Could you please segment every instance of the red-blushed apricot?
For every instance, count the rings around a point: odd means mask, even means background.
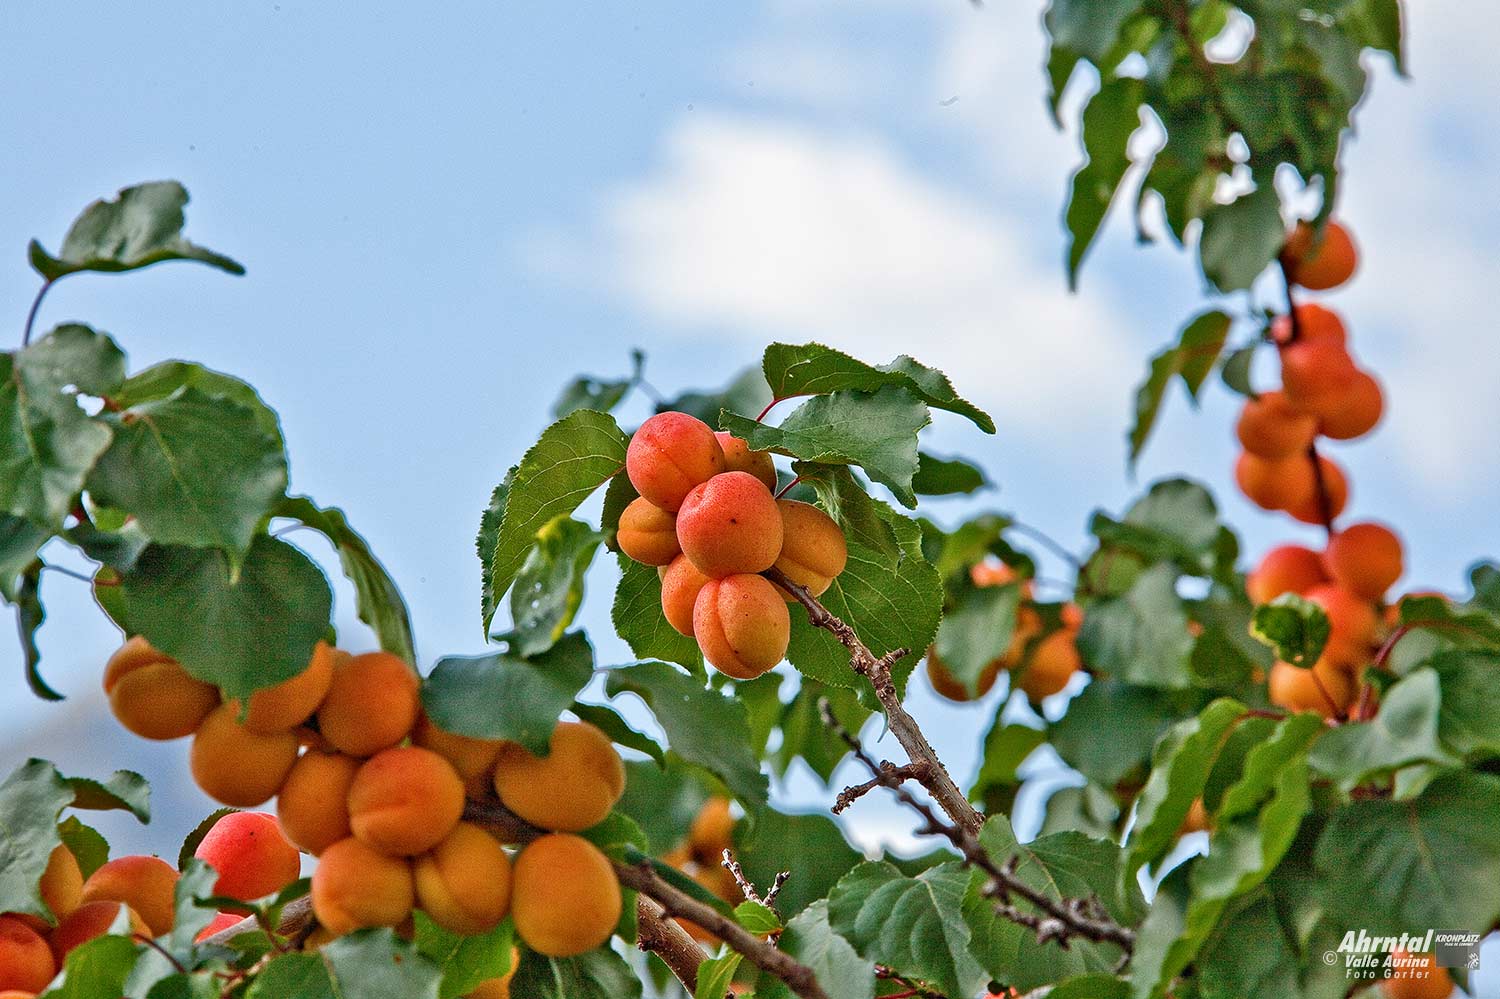
[[[303,851],[316,856],[333,844],[352,835],[348,805],[348,792],[363,761],[347,755],[310,750],[297,760],[283,784],[277,799],[277,813],[281,828],[290,841]]]
[[[749,473],[736,471],[720,474],[697,486],[684,499],[677,517],[677,536],[683,552],[700,571],[712,579],[742,573],[758,573],[772,567],[781,551],[783,539],[782,515],[772,494],[761,481]]]
[[[370,756],[403,740],[415,724],[420,705],[419,681],[413,670],[399,657],[386,652],[372,652],[353,656],[335,664],[333,681],[317,716],[320,733],[337,749],[352,756]]]
[[[715,435],[719,442],[725,458],[725,471],[743,471],[753,475],[765,484],[773,493],[777,490],[778,480],[771,452],[750,450],[746,442],[724,431],[718,431]]]
[[[458,774],[470,796],[483,797],[492,791],[494,765],[504,741],[476,738],[448,732],[423,714],[419,718],[411,739],[415,745],[431,750],[447,760]]]
[[[47,934],[54,925],[73,911],[82,901],[82,888],[84,880],[78,861],[66,845],[60,844],[49,855],[48,863],[38,883],[38,892],[53,916],[52,922],[33,915],[8,914],[21,920],[39,934]]]
[[[1319,432],[1332,439],[1351,440],[1367,434],[1377,426],[1383,414],[1384,405],[1383,394],[1379,381],[1366,372],[1358,371],[1354,381],[1345,393],[1321,407],[1318,415]]]
[[[1084,619],[1084,612],[1079,605],[1070,602],[1064,604],[1060,609],[1059,614],[1060,620],[1064,628],[1070,629],[1076,633],[1082,627]]]
[[[1304,594],[1313,588],[1328,581],[1322,557],[1317,553],[1303,546],[1289,544],[1270,549],[1246,579],[1247,593],[1254,604],[1265,604],[1286,593]]]
[[[36,993],[45,989],[56,973],[57,963],[47,941],[33,929],[14,916],[0,915],[0,988]]]
[[[692,856],[700,863],[722,869],[721,865],[723,852],[733,846],[732,840],[735,820],[731,812],[730,801],[725,797],[716,795],[708,799],[694,818],[688,831],[688,844]]]
[[[1380,981],[1380,992],[1388,999],[1446,999],[1454,992],[1454,983],[1447,969],[1436,967],[1434,955],[1411,953],[1397,949],[1390,954],[1390,977]]]
[[[27,990],[9,989],[0,990],[0,999],[35,999],[38,994]]]
[[[1324,555],[1324,562],[1331,578],[1350,593],[1365,600],[1379,601],[1403,573],[1403,549],[1400,539],[1389,527],[1373,522],[1365,522],[1347,526],[1331,537]]]
[[[1261,508],[1269,510],[1285,510],[1305,503],[1315,490],[1316,484],[1311,461],[1306,455],[1295,455],[1274,462],[1249,453],[1241,453],[1236,462],[1234,471],[1236,483],[1244,495]]]
[[[1082,661],[1077,647],[1075,633],[1065,628],[1052,632],[1033,649],[1025,667],[1016,677],[1015,684],[1034,704],[1061,691],[1082,667]]]
[[[333,844],[324,851],[312,876],[311,895],[313,910],[318,922],[336,937],[363,927],[397,927],[411,916],[415,903],[415,887],[411,864],[406,858],[390,856],[368,846],[354,837]]]
[[[679,555],[665,570],[661,576],[662,607],[664,615],[673,628],[683,635],[693,637],[693,611],[699,592],[710,579],[697,569],[685,555]]]
[[[626,470],[629,479],[639,495],[666,511],[677,512],[689,492],[696,486],[727,469],[724,452],[714,432],[707,424],[688,414],[674,411],[658,414],[645,421],[632,437],[627,449]]]
[[[563,832],[541,837],[524,847],[515,860],[512,882],[512,917],[519,937],[531,950],[549,957],[570,957],[589,951],[607,942],[620,918],[622,902],[619,884],[607,857],[589,841]]]
[[[1368,658],[1376,637],[1378,626],[1378,616],[1372,603],[1335,584],[1326,584],[1307,591],[1306,598],[1323,609],[1329,620],[1330,633],[1323,657],[1342,663],[1362,665]]]
[[[972,584],[977,587],[999,586],[1018,581],[1022,597],[1030,601],[1034,595],[1034,581],[1029,578],[1020,578],[1014,569],[1002,562],[996,560],[986,559],[970,565],[969,573]]]
[[[320,641],[315,646],[308,665],[301,673],[272,687],[257,691],[250,696],[248,709],[242,723],[249,731],[267,735],[292,729],[306,721],[316,712],[331,686],[336,661],[348,655]]]
[[[774,565],[794,582],[806,587],[815,597],[824,593],[846,565],[848,554],[846,539],[837,522],[818,507],[805,502],[783,499],[775,501],[781,514],[783,528],[781,550]],[[785,593],[786,600],[794,599],[789,593]]]
[[[484,933],[499,925],[509,911],[511,888],[511,865],[509,857],[498,841],[478,826],[460,822],[433,850],[414,859],[414,879],[419,906],[438,924],[452,932],[464,935]]]
[[[461,818],[465,798],[463,784],[457,773],[444,757],[422,747],[411,746],[386,749],[365,762],[357,772],[348,792],[349,821],[355,838],[386,854],[410,856],[430,850],[445,838]]]
[[[741,574],[708,581],[700,591],[694,606],[693,632],[706,659],[720,671],[736,679],[752,679],[768,671],[784,658],[790,638],[790,616],[785,602],[771,582],[758,575]]]
[[[1299,521],[1310,524],[1322,524],[1324,520],[1324,509],[1315,484],[1320,476],[1327,499],[1327,518],[1330,520],[1339,516],[1347,504],[1349,493],[1348,481],[1339,465],[1325,456],[1319,454],[1318,463],[1319,474],[1314,477],[1314,488],[1301,502],[1287,507],[1286,512]]]
[[[977,680],[977,690],[972,692],[954,675],[949,667],[937,655],[934,648],[930,646],[926,658],[926,670],[929,682],[935,692],[946,699],[958,703],[967,703],[981,698],[991,690],[997,681],[1002,665],[1000,657],[988,663]]]
[[[127,856],[112,860],[102,865],[85,880],[82,890],[83,903],[106,901],[123,903],[140,915],[155,936],[170,932],[175,922],[175,889],[180,874],[169,864],[155,856]]]
[[[1320,240],[1315,229],[1307,222],[1299,222],[1288,236],[1281,255],[1291,280],[1302,287],[1316,291],[1327,290],[1343,284],[1352,277],[1357,267],[1358,255],[1352,238],[1346,228],[1331,219],[1325,225]]]
[[[1316,303],[1299,303],[1294,310],[1296,321],[1295,339],[1308,341],[1317,340],[1327,340],[1342,346],[1347,345],[1347,331],[1339,315],[1334,311]],[[1273,342],[1283,345],[1294,339],[1291,319],[1284,314],[1272,320],[1271,335]]]
[[[110,657],[105,669],[103,687],[115,716],[128,731],[145,738],[159,741],[180,738],[192,734],[221,700],[217,688],[192,677],[174,660],[150,646],[142,636],[136,635]]]
[[[297,736],[288,731],[270,735],[259,735],[246,729],[237,721],[238,705],[227,703],[214,710],[201,725],[193,740],[190,756],[190,768],[195,780],[207,794],[226,805],[241,808],[258,806],[277,794],[296,761],[299,747]]]
[[[1358,370],[1345,347],[1330,340],[1308,340],[1300,338],[1280,348],[1283,389],[1287,401],[1297,408],[1318,413],[1323,405],[1336,402],[1349,390],[1357,378]]]
[[[1281,391],[1269,391],[1245,402],[1236,426],[1237,437],[1245,451],[1263,459],[1278,460],[1304,453],[1313,442],[1318,429],[1318,421],[1314,416],[1291,405]]]
[[[124,912],[130,934],[144,938],[152,938],[152,932],[145,920],[137,913],[124,904],[113,901],[84,902],[51,932],[47,940],[55,960],[60,967],[70,951],[80,945],[109,933]]]
[[[193,853],[219,874],[212,894],[247,901],[251,901],[277,893],[299,878],[301,859],[297,847],[288,840],[274,814],[260,812],[238,812],[224,815],[207,832]]]
[[[505,806],[532,824],[545,829],[570,832],[586,829],[605,819],[623,793],[625,781],[624,765],[608,736],[594,726],[584,722],[560,721],[553,731],[547,755],[539,758],[518,743],[508,743],[502,748],[495,771],[495,790]]]
[[[669,564],[681,551],[676,534],[676,516],[656,506],[642,496],[629,503],[621,514],[617,534],[617,541],[621,551],[634,560],[646,565],[660,566]]]
[[[1342,717],[1353,701],[1355,690],[1353,678],[1346,670],[1333,666],[1325,660],[1321,660],[1309,670],[1279,661],[1273,664],[1268,679],[1269,699],[1272,704],[1294,712],[1314,711],[1328,718]]]
[[[245,918],[241,913],[221,911],[216,913],[212,919],[195,937],[195,942],[201,942],[217,934],[240,924]],[[247,931],[254,931],[253,926]]]
[[[505,974],[499,977],[482,982],[467,994],[465,999],[511,999],[510,985],[517,971],[520,959],[519,949],[513,947],[509,969]]]

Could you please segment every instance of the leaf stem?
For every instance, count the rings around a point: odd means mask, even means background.
[[[40,287],[29,309],[25,322],[21,344],[23,348],[29,345],[34,325],[39,309],[46,294],[55,281],[48,279]]]

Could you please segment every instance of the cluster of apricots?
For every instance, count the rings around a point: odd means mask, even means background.
[[[713,796],[703,805],[694,819],[683,842],[663,856],[663,861],[673,866],[724,902],[733,905],[744,900],[742,890],[724,864],[725,851],[732,849],[735,822],[728,798]],[[690,920],[678,919],[684,928],[700,943],[716,946],[719,942],[717,938]]]
[[[616,542],[627,557],[660,570],[663,614],[676,631],[696,639],[706,659],[721,672],[736,679],[753,679],[783,660],[789,643],[791,594],[760,575],[773,567],[816,596],[824,593],[848,561],[846,541],[838,523],[811,503],[776,498],[777,476],[770,453],[750,450],[746,443],[685,413],[670,411],[651,417],[634,433],[627,451],[626,472],[638,495],[621,514]]]
[[[1001,671],[1012,671],[1014,688],[1023,691],[1033,704],[1061,691],[1083,666],[1076,640],[1083,618],[1082,610],[1075,604],[1065,604],[1061,612],[1061,626],[1042,637],[1045,628],[1042,616],[1033,604],[1033,582],[1028,579],[1020,581],[1021,597],[1011,641],[1006,650],[987,665],[978,679],[977,690],[971,691],[955,677],[933,647],[928,648],[926,660],[928,678],[935,691],[948,700],[966,702],[982,697],[994,686]],[[997,561],[983,561],[970,566],[970,577],[974,585],[980,587],[1000,586],[1016,582],[1018,578],[1011,568]]]
[[[418,676],[403,660],[384,651],[351,655],[320,642],[304,672],[241,701],[220,702],[217,689],[199,681],[137,635],[110,659],[104,680],[113,711],[127,729],[153,740],[192,736],[191,771],[203,791],[227,805],[250,809],[275,797],[280,833],[299,850],[319,859],[312,875],[312,905],[321,930],[334,937],[362,927],[404,925],[417,907],[451,932],[469,935],[490,931],[509,914],[522,941],[534,952],[571,957],[607,941],[621,915],[621,891],[607,856],[578,833],[605,819],[625,789],[624,765],[608,737],[589,723],[559,720],[544,758],[511,741],[470,738],[440,729],[421,711]],[[545,834],[513,852],[486,829],[463,820],[466,799],[495,799]]]

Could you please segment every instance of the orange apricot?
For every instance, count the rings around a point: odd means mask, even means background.
[[[537,757],[519,743],[507,743],[501,750],[495,773],[495,789],[504,805],[531,823],[545,829],[572,832],[586,829],[605,819],[623,793],[625,781],[624,765],[608,736],[592,724],[561,720],[553,730],[547,756]]]
[[[723,852],[733,846],[732,840],[735,821],[731,812],[730,801],[725,797],[717,795],[709,798],[692,821],[688,834],[688,843],[693,857],[705,865],[717,867],[721,864]]]
[[[693,637],[693,611],[699,592],[710,579],[697,569],[685,555],[679,555],[663,572],[661,578],[661,597],[664,616],[674,629],[686,636]]]
[[[704,422],[688,414],[674,411],[657,414],[645,421],[632,437],[627,449],[626,470],[629,480],[641,496],[666,511],[677,512],[691,489],[727,469],[724,452],[713,430]]]
[[[449,732],[433,722],[424,714],[420,715],[412,737],[413,744],[431,750],[446,759],[458,774],[470,796],[481,797],[489,793],[492,788],[495,763],[503,744],[502,740],[476,738]]]
[[[1355,690],[1353,677],[1345,670],[1332,665],[1325,660],[1319,660],[1310,670],[1279,661],[1273,664],[1268,679],[1269,699],[1272,704],[1294,712],[1315,711],[1327,718],[1342,717],[1353,701]]]
[[[278,792],[296,761],[299,747],[297,736],[290,731],[269,735],[255,734],[237,722],[238,706],[232,702],[221,705],[207,717],[194,737],[190,754],[190,768],[195,780],[206,793],[224,804],[240,808],[254,807],[267,801]]]
[[[1315,417],[1291,405],[1281,391],[1269,391],[1245,402],[1236,426],[1237,437],[1246,452],[1268,460],[1284,459],[1304,452],[1312,444],[1319,427]]]
[[[23,921],[39,934],[47,934],[53,925],[71,913],[82,901],[82,888],[84,880],[81,869],[76,858],[66,845],[60,844],[50,853],[47,865],[38,883],[38,892],[53,917],[51,921],[36,916],[14,913],[10,915]]]
[[[47,941],[34,930],[19,919],[9,915],[0,915],[0,988],[35,993],[44,991],[56,973],[57,963]]]
[[[1392,976],[1380,982],[1380,992],[1388,999],[1446,999],[1454,992],[1454,983],[1447,969],[1436,967],[1434,955],[1410,953],[1399,949],[1393,951],[1390,956]]]
[[[1367,434],[1377,426],[1383,414],[1384,402],[1380,382],[1364,371],[1358,371],[1353,382],[1346,392],[1320,407],[1318,415],[1320,433],[1332,439],[1351,440]]]
[[[132,637],[110,657],[104,673],[103,686],[113,713],[125,728],[135,734],[151,740],[171,740],[192,734],[203,720],[219,703],[219,693],[216,687],[193,678],[174,660],[150,646],[141,635]]]
[[[576,835],[555,833],[539,838],[523,848],[514,862],[512,916],[517,933],[530,950],[549,957],[573,957],[606,943],[620,918],[622,903],[620,887],[607,857],[594,845]]]
[[[1300,409],[1316,412],[1342,398],[1356,382],[1358,370],[1345,347],[1327,339],[1307,340],[1300,338],[1280,348],[1283,390],[1288,402]]]
[[[934,647],[929,647],[926,658],[926,670],[929,682],[935,692],[946,699],[958,703],[967,703],[981,698],[992,689],[1002,668],[1002,657],[998,657],[985,666],[977,682],[977,689],[971,692],[952,672],[949,668],[937,655]]]
[[[1234,471],[1236,482],[1243,494],[1261,508],[1269,510],[1285,510],[1305,503],[1317,488],[1311,462],[1304,454],[1273,461],[1245,452],[1238,457]]]
[[[1308,524],[1323,524],[1325,512],[1316,487],[1317,480],[1320,476],[1327,499],[1327,516],[1330,520],[1339,516],[1347,504],[1349,493],[1348,481],[1339,465],[1325,456],[1319,454],[1318,461],[1319,474],[1314,479],[1314,489],[1300,502],[1285,508],[1293,518]]]
[[[1065,628],[1053,632],[1041,641],[1032,652],[1026,667],[1016,678],[1015,684],[1034,703],[1059,692],[1066,687],[1073,675],[1082,669],[1082,660],[1077,647],[1075,633]]]
[[[316,856],[333,844],[352,835],[348,804],[348,792],[363,761],[347,755],[310,750],[297,760],[282,786],[277,799],[277,813],[281,828],[290,841],[303,851]]]
[[[238,912],[218,911],[211,920],[195,937],[195,942],[202,942],[212,936],[236,926],[243,922],[245,917]],[[253,926],[246,932],[254,930]]]
[[[224,815],[208,831],[195,849],[194,856],[204,861],[219,874],[212,893],[248,902],[278,893],[299,878],[301,858],[297,848],[288,840],[274,814],[260,812],[237,812]]]
[[[1370,650],[1374,643],[1379,625],[1378,616],[1372,603],[1335,584],[1327,584],[1310,589],[1305,597],[1323,609],[1329,620],[1330,633],[1323,657],[1344,665],[1361,665],[1368,660]]]
[[[58,966],[63,963],[67,954],[79,945],[109,933],[124,912],[130,934],[146,938],[152,938],[152,930],[137,912],[120,902],[103,900],[83,903],[54,929],[48,937],[48,943]]]
[[[431,849],[447,836],[460,820],[465,800],[463,783],[449,762],[435,752],[415,746],[386,749],[365,762],[356,774],[348,793],[350,824],[355,837],[375,849],[391,855],[414,855]]]
[[[419,680],[413,670],[398,656],[385,652],[371,652],[350,657],[335,664],[333,680],[327,695],[317,714],[319,730],[326,740],[341,751],[354,756],[369,756],[403,741],[415,723],[420,707]]]
[[[758,575],[741,574],[710,580],[701,588],[694,606],[693,632],[706,659],[720,671],[736,679],[752,679],[768,671],[784,658],[789,644],[790,614],[782,597],[770,582]]]
[[[1317,553],[1303,546],[1289,544],[1273,548],[1266,553],[1253,571],[1247,575],[1246,585],[1249,598],[1256,604],[1264,604],[1287,592],[1302,594],[1328,581],[1322,557]]]
[[[1316,303],[1299,303],[1293,313],[1296,319],[1296,339],[1307,341],[1318,340],[1327,340],[1342,346],[1347,345],[1347,331],[1339,315],[1334,311]],[[1284,345],[1293,339],[1293,330],[1290,318],[1284,314],[1272,320],[1271,335],[1273,342]]]
[[[775,501],[781,513],[783,529],[782,547],[774,565],[794,582],[806,587],[815,597],[824,593],[846,565],[848,556],[846,539],[837,522],[818,507],[805,502],[783,499]],[[784,593],[785,599],[794,600],[790,593]]]
[[[677,537],[683,553],[706,576],[718,578],[741,573],[758,573],[772,567],[781,551],[783,539],[782,514],[772,494],[759,479],[747,472],[734,471],[720,474],[693,488],[682,502],[676,521]]]
[[[1357,267],[1358,255],[1350,233],[1340,223],[1330,220],[1325,225],[1320,239],[1314,228],[1307,222],[1298,222],[1288,237],[1281,254],[1291,280],[1309,290],[1322,291],[1342,285],[1352,277]]]
[[[81,900],[85,903],[105,901],[125,904],[143,919],[154,936],[168,933],[175,923],[175,890],[179,874],[170,864],[155,856],[126,856],[106,862],[84,881]]]
[[[718,431],[715,435],[719,442],[725,458],[726,471],[745,471],[760,479],[774,494],[778,485],[778,478],[770,451],[751,451],[746,442],[724,431]]]
[[[646,565],[659,566],[669,564],[681,551],[676,534],[675,515],[654,505],[643,497],[638,497],[629,504],[621,514],[618,527],[617,541],[621,551],[634,560]]]
[[[389,856],[352,837],[333,844],[324,851],[312,876],[311,895],[313,909],[319,923],[336,937],[363,927],[397,927],[410,917],[415,904],[415,886],[410,862],[406,858]]]
[[[1346,526],[1330,539],[1324,557],[1328,573],[1334,581],[1356,596],[1371,601],[1379,601],[1403,573],[1403,550],[1400,538],[1389,528],[1373,521]]]
[[[274,686],[257,691],[250,696],[248,709],[242,723],[251,732],[268,735],[292,729],[306,721],[315,713],[331,686],[336,660],[348,655],[319,640],[315,646],[307,667],[300,673]]]
[[[1072,630],[1076,633],[1082,626],[1084,619],[1084,612],[1079,605],[1070,602],[1065,604],[1060,608],[1059,615],[1063,627]]]
[[[454,933],[472,935],[487,932],[500,924],[509,911],[511,888],[511,862],[500,842],[476,825],[461,822],[432,850],[414,860],[414,876],[417,898],[421,907],[435,922]]]

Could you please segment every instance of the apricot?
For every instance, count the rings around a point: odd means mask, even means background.
[[[632,437],[627,449],[626,470],[628,478],[640,496],[666,511],[677,512],[691,489],[727,469],[724,452],[713,430],[704,422],[688,414],[673,411],[658,414],[645,421]]]
[[[208,795],[227,805],[242,808],[254,807],[267,801],[278,792],[296,761],[299,747],[297,736],[289,731],[270,735],[255,734],[237,722],[238,708],[232,701],[214,710],[202,724],[194,738],[190,754],[190,768],[195,780]]]
[[[1391,970],[1395,976],[1381,981],[1380,990],[1387,999],[1446,999],[1454,992],[1454,983],[1447,969],[1436,967],[1434,956],[1430,954],[1413,954],[1399,949],[1391,952]]]
[[[1322,557],[1317,553],[1303,546],[1287,544],[1269,550],[1246,579],[1247,592],[1252,602],[1258,605],[1268,603],[1285,593],[1304,594],[1311,589],[1328,581]]]
[[[415,855],[433,848],[449,834],[461,818],[465,799],[463,783],[454,769],[441,755],[420,747],[410,746],[384,750],[365,762],[357,772],[348,792],[350,823],[354,836],[365,844],[390,855]]]
[[[1273,664],[1268,678],[1269,700],[1273,704],[1293,712],[1314,711],[1328,718],[1342,717],[1352,703],[1355,691],[1354,680],[1349,672],[1320,659],[1310,670],[1279,661]]]
[[[140,915],[128,906],[118,902],[103,900],[83,903],[58,925],[47,938],[57,965],[62,965],[68,953],[80,945],[108,933],[124,911],[130,934],[145,938],[152,938],[152,931]]]
[[[1328,339],[1298,339],[1280,348],[1283,389],[1287,401],[1297,408],[1318,412],[1321,408],[1342,398],[1356,381],[1358,370],[1345,347]]]
[[[935,648],[929,647],[926,658],[926,669],[929,682],[936,693],[948,700],[959,703],[965,703],[982,698],[992,689],[1002,668],[1002,657],[998,657],[985,666],[978,679],[977,690],[972,692],[959,680],[936,654]]]
[[[753,679],[774,667],[786,655],[790,634],[790,614],[782,597],[770,582],[758,575],[740,574],[721,579],[711,579],[700,590],[694,606],[693,632],[706,659],[720,671],[736,679]]]
[[[813,504],[783,499],[776,501],[782,520],[782,547],[774,565],[791,580],[805,587],[816,597],[824,593],[846,565],[848,556],[847,543],[842,530],[834,519]],[[790,593],[784,593],[786,600],[794,600]]]
[[[0,988],[35,993],[45,990],[57,971],[57,964],[46,940],[34,930],[19,919],[9,915],[0,915]]]
[[[554,833],[539,838],[523,848],[515,860],[512,884],[513,897],[512,916],[518,935],[531,950],[549,957],[573,957],[602,945],[610,938],[620,917],[622,904],[620,887],[607,857],[596,846],[579,837],[565,833]]]
[[[1323,609],[1329,620],[1330,633],[1323,657],[1345,664],[1362,664],[1367,660],[1379,626],[1378,616],[1372,603],[1335,584],[1324,584],[1308,591],[1305,597]]]
[[[315,646],[308,665],[301,673],[280,683],[252,694],[242,724],[251,732],[268,735],[291,729],[307,721],[316,711],[331,687],[335,662],[348,655],[320,641]]]
[[[664,616],[674,629],[686,636],[693,637],[693,611],[699,592],[710,579],[697,569],[685,555],[678,555],[661,575],[661,597]]]
[[[1291,405],[1281,391],[1267,391],[1256,398],[1248,399],[1243,407],[1236,426],[1236,434],[1245,451],[1258,457],[1270,460],[1284,459],[1305,452],[1316,436],[1319,424],[1315,417]]]
[[[772,567],[781,551],[783,539],[782,515],[772,494],[761,481],[749,473],[736,471],[717,475],[692,489],[681,504],[676,523],[677,537],[683,552],[700,571],[712,579],[742,573],[758,573]]]
[[[82,903],[106,901],[125,904],[143,919],[154,937],[169,932],[175,923],[175,889],[180,874],[169,864],[155,856],[125,856],[105,863],[85,880],[82,890]]]
[[[511,887],[511,865],[509,857],[498,841],[478,826],[461,822],[432,850],[414,860],[414,876],[417,898],[421,907],[435,922],[454,933],[472,935],[486,932],[499,925],[509,911]]]
[[[688,843],[693,857],[703,864],[716,867],[721,864],[723,852],[733,846],[732,840],[735,821],[731,812],[730,801],[725,797],[717,795],[709,798],[692,821],[688,834]]]
[[[1317,489],[1311,462],[1306,455],[1297,455],[1273,461],[1245,452],[1238,457],[1234,471],[1236,482],[1243,494],[1261,508],[1269,510],[1286,510],[1306,502]]]
[[[1066,687],[1073,675],[1082,669],[1082,661],[1077,647],[1075,633],[1065,628],[1053,632],[1041,641],[1032,652],[1026,667],[1016,678],[1015,684],[1034,703],[1059,692]]]
[[[1015,571],[1009,566],[1002,562],[990,560],[982,560],[971,565],[969,571],[971,582],[977,587],[1001,586],[1016,581],[1018,577]],[[1027,579],[1021,581],[1023,595],[1029,598],[1032,594],[1032,581]]]
[[[466,999],[511,999],[510,985],[518,969],[520,958],[519,949],[513,947],[509,970],[502,976],[482,982],[467,994]]]
[[[1060,620],[1064,628],[1070,629],[1076,632],[1081,628],[1084,620],[1084,612],[1079,605],[1069,602],[1061,607],[1059,613]]]
[[[236,926],[243,922],[245,917],[235,912],[220,911],[216,913],[209,923],[195,936],[195,942],[202,942],[212,936]]]
[[[1399,538],[1389,527],[1373,522],[1364,522],[1345,527],[1331,538],[1324,554],[1324,563],[1332,579],[1355,596],[1370,601],[1379,601],[1403,573],[1403,548]]]
[[[311,882],[312,907],[319,923],[336,937],[363,927],[397,927],[410,917],[415,904],[415,886],[410,862],[406,858],[389,856],[352,837],[329,846],[320,857]]]
[[[72,912],[82,901],[83,874],[76,858],[65,844],[60,844],[50,853],[47,865],[38,883],[38,892],[53,917],[51,921],[36,916],[14,913],[8,914],[22,921],[39,934],[47,934],[53,925]]]
[[[192,677],[174,660],[150,646],[141,635],[130,638],[107,662],[102,684],[113,713],[127,730],[144,738],[161,741],[184,737],[193,733],[220,701],[217,688]]]
[[[1368,373],[1360,370],[1347,391],[1321,407],[1318,415],[1320,432],[1331,439],[1351,440],[1367,434],[1377,426],[1383,414],[1384,402],[1380,383]]]
[[[1347,331],[1339,315],[1334,311],[1316,303],[1300,303],[1292,310],[1296,320],[1296,339],[1308,341],[1315,340],[1327,340],[1342,346],[1347,345]],[[1273,320],[1271,328],[1272,340],[1279,345],[1289,343],[1293,338],[1292,321],[1287,315],[1281,315]]]
[[[284,782],[277,799],[277,813],[282,831],[301,851],[317,856],[334,843],[352,835],[348,804],[348,792],[363,761],[347,755],[310,750],[297,760]]]
[[[622,511],[618,527],[617,540],[621,551],[634,560],[646,565],[659,566],[668,564],[681,552],[676,533],[676,517],[642,497],[637,497]]]
[[[1341,468],[1329,458],[1319,454],[1318,466],[1323,487],[1327,497],[1327,516],[1331,520],[1339,516],[1347,504],[1349,493],[1348,482]],[[1317,477],[1314,477],[1314,489],[1302,501],[1287,508],[1287,512],[1295,519],[1308,524],[1323,524],[1324,512],[1316,487]]]
[[[1286,265],[1289,278],[1295,283],[1310,290],[1321,291],[1336,287],[1351,279],[1357,267],[1358,257],[1353,240],[1346,228],[1332,219],[1325,224],[1320,240],[1315,229],[1306,222],[1298,222],[1289,235],[1280,256]]]
[[[275,816],[261,812],[237,812],[223,816],[208,831],[195,850],[194,855],[212,867],[219,875],[213,889],[215,895],[250,901],[278,893],[300,877],[301,858],[297,848],[288,840]]]
[[[571,832],[586,829],[603,820],[623,794],[625,779],[624,765],[608,736],[594,726],[584,722],[560,721],[553,730],[547,756],[537,757],[519,743],[507,743],[501,750],[495,773],[495,788],[503,804],[528,822],[545,829]]]
[[[411,739],[415,745],[431,750],[447,760],[458,774],[470,796],[483,798],[492,788],[494,766],[503,742],[498,740],[476,738],[447,732],[422,713],[419,718]]]
[[[776,492],[778,485],[778,478],[770,451],[751,451],[746,442],[723,430],[715,433],[725,457],[726,471],[743,471],[753,475],[764,483],[771,492]]]
[[[386,652],[371,652],[353,656],[336,663],[331,687],[317,714],[319,731],[336,749],[354,756],[371,756],[402,741],[414,726],[420,707],[419,679],[413,670],[399,657]]]

